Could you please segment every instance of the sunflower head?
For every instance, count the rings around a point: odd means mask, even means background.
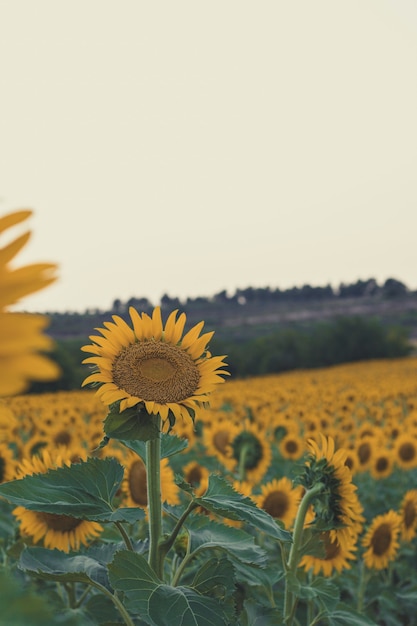
[[[184,312],[177,318],[177,309],[170,314],[164,327],[159,306],[155,308],[151,317],[145,313],[139,314],[132,306],[129,310],[131,325],[119,316],[113,316],[113,322],[104,322],[104,328],[97,329],[100,335],[89,336],[93,344],[81,347],[83,351],[94,354],[83,361],[95,366],[96,371],[85,379],[83,385],[91,383],[99,386],[97,394],[107,406],[117,405],[120,413],[132,407],[143,409],[150,415],[159,415],[164,421],[168,419],[172,427],[177,418],[195,417],[198,412],[207,405],[210,394],[229,372],[222,369],[225,364],[223,356],[214,357],[207,351],[208,344],[214,332],[200,334],[205,322],[199,323],[183,335],[186,318]]]

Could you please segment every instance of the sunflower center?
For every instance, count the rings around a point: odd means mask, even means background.
[[[400,458],[404,461],[411,461],[414,459],[416,452],[415,447],[410,443],[404,443],[399,447],[399,451],[398,453]]]
[[[47,513],[43,512],[39,512],[38,515],[41,519],[50,529],[61,532],[69,532],[73,530],[81,524],[82,520],[65,515]]]
[[[272,517],[277,518],[282,518],[286,513],[288,509],[289,501],[287,494],[281,491],[273,491],[266,497],[262,507],[265,511],[269,513]]]
[[[371,455],[371,448],[369,443],[368,442],[364,442],[359,445],[358,450],[358,458],[361,465],[365,465],[369,460]]]
[[[371,542],[372,550],[376,556],[381,556],[385,554],[390,546],[392,537],[390,525],[386,523],[383,523],[376,529],[373,535]]]
[[[385,457],[381,457],[377,459],[376,464],[376,468],[377,472],[383,472],[387,470],[389,466],[389,462],[387,458]]]
[[[53,439],[54,443],[57,445],[64,445],[69,446],[72,440],[72,436],[71,435],[68,431],[64,430],[57,432]]]
[[[221,454],[226,455],[229,442],[229,433],[226,431],[219,431],[214,434],[213,439],[213,443],[215,447]]]
[[[130,468],[128,482],[130,495],[135,503],[141,506],[147,506],[148,503],[147,494],[146,468],[142,461],[135,461]]]
[[[200,373],[197,365],[190,355],[180,348],[167,343],[152,341],[137,342],[124,348],[116,358],[113,365],[113,380],[116,385],[131,395],[146,401],[154,401],[162,404],[182,401],[193,395],[198,388],[200,380]]]
[[[187,473],[186,480],[189,484],[195,487],[199,485],[201,483],[202,477],[202,472],[200,467],[196,465],[195,466],[191,468],[189,472]]]
[[[285,442],[285,449],[289,454],[293,454],[297,453],[298,449],[298,446],[296,441],[292,440],[289,440]]]

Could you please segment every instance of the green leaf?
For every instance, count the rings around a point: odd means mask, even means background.
[[[292,538],[291,534],[280,527],[276,522],[272,516],[262,509],[257,507],[255,503],[249,498],[235,491],[231,485],[224,479],[216,475],[211,475],[209,479],[209,485],[205,494],[199,498],[195,498],[195,502],[211,512],[230,519],[244,521],[254,526],[274,538],[284,542],[291,542]]]
[[[110,438],[121,440],[137,440],[145,442],[149,440],[158,438],[160,433],[155,416],[151,415],[145,410],[141,410],[141,405],[126,409],[121,414],[116,407],[110,411],[104,421],[104,428],[106,435]]]
[[[50,470],[44,474],[29,475],[21,479],[0,484],[0,495],[14,504],[31,510],[69,516],[92,521],[104,522],[136,519],[134,514],[123,509],[117,511],[113,510],[111,503],[120,486],[123,477],[124,469],[114,458],[101,459],[90,458],[86,461]]]
[[[247,564],[253,564],[261,567],[266,565],[266,552],[254,543],[254,538],[243,530],[231,527],[211,520],[204,516],[190,516],[185,523],[185,527],[189,533],[190,541],[190,552],[203,549],[221,549],[225,551],[233,557]]]
[[[297,595],[302,598],[307,600],[317,598],[325,609],[330,612],[334,610],[340,599],[340,590],[336,585],[327,579],[322,577],[316,577],[310,585],[299,584],[299,586]]]
[[[340,603],[336,609],[327,616],[329,626],[378,626],[378,624],[368,617],[351,609],[347,604]]]
[[[199,593],[220,599],[223,599],[234,592],[234,568],[231,562],[225,557],[218,558],[214,557],[206,560],[198,570],[192,582],[191,587]]]
[[[25,548],[18,563],[19,568],[25,571],[33,573],[44,579],[65,582],[78,582],[89,583],[92,581],[97,582],[106,587],[109,587],[107,572],[106,567],[90,557],[80,555],[74,556],[70,556],[58,550],[51,550],[39,547]]]
[[[129,551],[117,552],[113,561],[109,566],[110,581],[115,589],[124,593],[125,603],[128,610],[136,612],[152,626],[207,626],[226,626],[230,623],[221,605],[215,600],[209,597],[203,596],[191,588],[179,587],[173,587],[163,584],[156,576],[143,556]]]
[[[188,440],[179,438],[175,435],[169,435],[165,433],[161,433],[161,459],[169,457],[186,449],[188,445]],[[141,457],[146,464],[146,445],[145,441],[120,440],[124,445],[129,448]]]

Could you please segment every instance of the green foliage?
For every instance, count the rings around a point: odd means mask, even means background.
[[[21,479],[4,483],[0,487],[0,494],[14,504],[30,510],[60,515],[64,515],[96,522],[117,522],[124,521],[133,522],[144,518],[144,512],[139,508],[122,508],[114,510],[112,502],[123,478],[123,467],[114,459],[104,459],[90,458],[86,461],[50,470],[45,474],[28,475]]]
[[[143,409],[143,405],[139,404],[120,412],[119,407],[119,402],[110,408],[111,409],[104,422],[104,430],[107,437],[122,440],[137,440],[145,442],[159,437],[159,430],[155,416],[149,414]]]

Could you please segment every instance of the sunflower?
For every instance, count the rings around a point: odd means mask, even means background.
[[[372,477],[376,479],[380,479],[388,477],[392,472],[394,463],[393,462],[393,458],[392,451],[387,449],[383,449],[378,451],[373,455],[369,469]]]
[[[120,412],[142,402],[149,414],[160,415],[164,421],[172,414],[174,419],[194,417],[208,401],[210,394],[229,372],[220,369],[225,365],[223,356],[212,357],[207,350],[207,345],[214,333],[210,332],[200,335],[204,322],[197,324],[182,337],[186,317],[183,312],[177,320],[177,309],[170,314],[164,327],[162,322],[160,307],[155,307],[151,318],[145,313],[140,314],[131,306],[129,312],[133,329],[119,316],[112,316],[113,322],[104,322],[105,328],[97,329],[102,336],[90,336],[93,345],[83,346],[82,350],[96,355],[83,361],[95,365],[98,371],[85,379],[83,385],[97,382],[100,386],[96,393],[106,406],[120,401]]]
[[[370,569],[376,569],[378,570],[385,569],[391,561],[395,559],[399,547],[399,543],[398,539],[401,526],[401,519],[400,515],[392,510],[386,513],[376,516],[361,542],[366,549],[363,555],[365,566]]]
[[[129,452],[124,462],[125,468],[124,478],[121,486],[127,505],[133,507],[137,506],[141,508],[146,508],[148,504],[147,489],[147,479],[146,466],[142,459],[134,453]],[[161,499],[169,504],[174,505],[179,503],[179,489],[174,480],[174,475],[173,471],[169,465],[168,458],[161,459],[160,469],[161,481]]]
[[[229,444],[231,451],[231,458],[234,463],[234,469],[238,475],[237,477],[239,481],[246,481],[252,484],[256,484],[260,482],[270,466],[272,459],[272,450],[265,431],[252,422],[246,421],[235,433],[229,440]]]
[[[278,446],[279,451],[282,457],[286,459],[296,460],[302,457],[305,452],[305,445],[303,440],[295,431],[284,436],[279,443]]]
[[[56,266],[52,264],[34,264],[14,269],[10,268],[10,262],[26,244],[31,232],[27,232],[0,249],[0,396],[9,396],[23,392],[31,380],[44,381],[59,377],[60,371],[57,365],[39,352],[51,350],[53,346],[52,340],[42,333],[49,322],[46,317],[39,315],[9,312],[8,307],[15,304],[23,297],[44,288],[56,279],[55,272]],[[0,218],[0,235],[10,228],[27,219],[31,214],[31,210],[23,210],[8,214]]]
[[[396,464],[402,469],[407,470],[417,467],[417,438],[412,434],[408,432],[404,432],[395,439],[393,451]]]
[[[199,496],[203,495],[207,489],[209,477],[210,473],[208,469],[196,461],[191,461],[185,465],[182,471],[185,481],[191,485],[194,489],[195,494]]]
[[[294,488],[291,479],[284,477],[279,480],[275,479],[265,484],[261,485],[261,494],[252,497],[258,506],[267,512],[273,517],[283,522],[284,526],[288,529],[291,527],[294,521],[302,495],[302,487],[298,486]]]
[[[406,492],[402,500],[399,513],[401,518],[401,535],[403,540],[410,541],[416,536],[417,532],[417,489],[413,489]]]
[[[355,554],[357,535],[354,533],[350,533],[350,542],[347,542],[344,546],[332,535],[330,531],[319,532],[319,539],[324,551],[323,557],[307,554],[302,557],[299,567],[303,567],[306,571],[312,570],[314,575],[318,575],[322,571],[324,576],[330,577],[334,571],[340,572],[351,567],[350,561],[356,558]]]
[[[20,529],[22,534],[32,538],[35,543],[42,542],[46,548],[57,549],[66,552],[79,549],[81,545],[86,545],[102,533],[103,527],[95,522],[79,519],[66,515],[39,512],[26,509],[19,505],[12,512],[20,523]],[[61,448],[53,458],[48,450],[43,449],[39,455],[30,459],[24,459],[19,465],[16,473],[18,478],[35,474],[44,473],[49,470],[71,464],[70,460],[65,454],[65,450]]]
[[[352,536],[356,536],[361,530],[364,519],[362,514],[363,510],[356,492],[357,488],[352,481],[352,474],[345,462],[347,454],[346,450],[342,448],[335,450],[335,444],[332,437],[326,438],[321,434],[321,445],[312,439],[308,441],[310,455],[305,465],[304,474],[299,478],[303,488],[310,489],[318,483],[323,483],[323,488],[313,501],[313,505],[315,516],[315,523],[329,530],[329,536],[332,542],[337,542],[343,550],[348,550],[352,543]]]

